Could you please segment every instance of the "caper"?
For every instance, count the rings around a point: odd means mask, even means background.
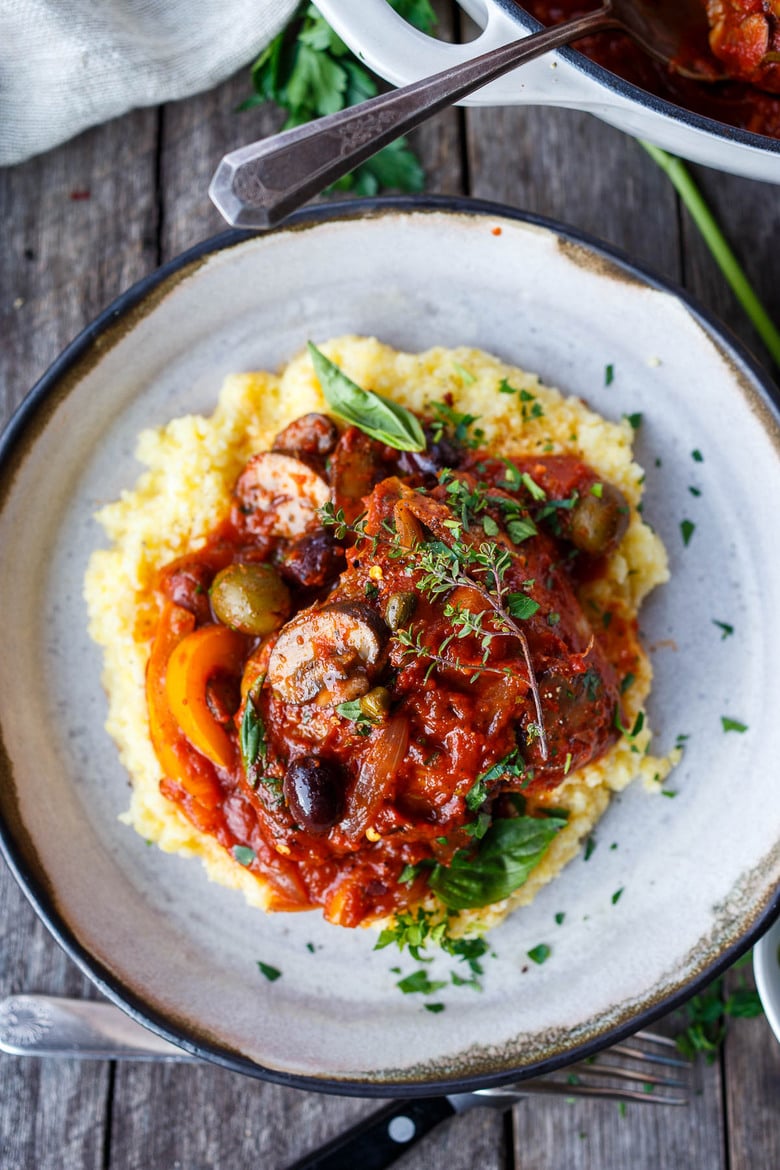
[[[339,770],[334,764],[312,757],[305,757],[292,763],[288,769],[283,784],[283,792],[289,808],[296,821],[309,833],[326,833],[341,817],[344,805],[344,780]]]
[[[250,562],[230,564],[216,576],[212,584],[209,596],[214,615],[224,625],[251,635],[265,635],[277,629],[289,615],[291,606],[289,590],[271,565]]]
[[[361,697],[359,701],[362,713],[370,719],[377,721],[381,721],[385,719],[390,711],[391,697],[388,689],[382,686],[377,686]]]
[[[393,630],[397,630],[407,625],[411,618],[416,607],[417,599],[413,592],[404,591],[391,594],[386,603],[384,613],[385,622]]]
[[[588,491],[578,499],[570,514],[568,535],[575,547],[592,556],[603,555],[616,547],[626,530],[628,523],[629,508],[623,493],[612,484],[603,483],[600,496]]]

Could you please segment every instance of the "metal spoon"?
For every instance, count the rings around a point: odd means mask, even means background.
[[[617,29],[629,34],[645,51],[675,71],[708,83],[723,78],[708,50],[705,9],[700,0],[608,0],[597,11],[531,35],[454,66],[434,76],[378,96],[360,104],[229,153],[220,162],[208,191],[212,200],[230,225],[254,228],[269,228],[396,138],[433,115],[523,63],[587,35]]]

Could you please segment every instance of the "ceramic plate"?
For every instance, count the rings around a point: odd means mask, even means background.
[[[105,993],[167,1038],[238,1071],[338,1092],[384,1095],[492,1083],[559,1065],[603,1046],[667,1010],[742,952],[780,909],[780,804],[776,798],[780,738],[775,647],[780,643],[780,561],[769,548],[780,491],[778,417],[757,369],[688,299],[609,251],[566,228],[490,205],[427,199],[321,208],[267,236],[226,235],[200,246],[132,289],[77,340],[33,391],[6,433],[1,453],[0,576],[4,642],[0,666],[2,836],[9,862],[50,929]],[[651,796],[636,784],[615,799],[594,837],[596,848],[491,935],[482,991],[449,985],[438,996],[446,1011],[428,1013],[421,995],[401,995],[393,968],[418,969],[408,955],[373,950],[374,934],[328,926],[315,914],[264,916],[232,892],[209,884],[198,863],[153,850],[117,819],[128,803],[128,781],[105,730],[100,655],[87,636],[82,580],[89,553],[104,540],[93,512],[136,480],[135,439],[140,430],[188,411],[210,411],[227,372],[280,367],[306,342],[348,332],[376,335],[399,348],[473,344],[536,372],[611,418],[642,413],[637,455],[647,470],[646,516],[668,545],[673,578],[643,610],[643,632],[653,654],[656,679],[650,712],[660,752],[685,736],[685,757],[666,784],[675,797]],[[526,957],[541,942],[552,949],[543,967]],[[450,960],[435,960],[430,977],[449,979]],[[274,983],[261,977],[258,960],[283,972]]]

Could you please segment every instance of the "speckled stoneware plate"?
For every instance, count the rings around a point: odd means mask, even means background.
[[[127,293],[71,346],[32,393],[5,435],[0,468],[2,785],[0,794],[5,854],[51,931],[108,995],[167,1038],[239,1071],[333,1091],[381,1095],[496,1082],[562,1064],[617,1039],[678,1002],[744,950],[780,910],[780,806],[776,794],[780,744],[776,650],[780,642],[780,562],[773,544],[780,491],[780,427],[763,378],[742,352],[684,297],[602,247],[560,226],[490,205],[430,200],[322,208],[267,236],[228,234],[195,249]],[[650,712],[661,751],[685,736],[685,757],[668,782],[674,800],[632,786],[615,801],[596,831],[596,848],[493,933],[481,991],[448,985],[436,997],[447,1010],[430,1014],[421,995],[401,995],[391,968],[417,969],[408,955],[373,950],[374,935],[326,925],[316,914],[263,916],[230,891],[209,884],[197,862],[158,853],[117,820],[128,803],[128,781],[105,732],[100,655],[87,636],[82,580],[89,553],[103,541],[93,512],[135,481],[134,445],[139,430],[188,411],[211,411],[225,373],[281,365],[305,344],[346,332],[376,335],[399,348],[478,345],[582,396],[609,418],[642,412],[637,452],[647,471],[646,516],[669,546],[673,580],[651,597],[641,620],[657,674]],[[541,942],[552,949],[543,967],[526,957]],[[435,960],[430,976],[447,979],[452,962]],[[261,977],[258,960],[283,972],[274,983]],[[723,717],[748,727],[724,732]],[[680,524],[696,525],[686,546]]]

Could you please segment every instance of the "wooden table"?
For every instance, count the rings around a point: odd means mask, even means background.
[[[223,226],[206,197],[207,182],[223,152],[272,131],[279,123],[275,110],[235,111],[250,86],[245,72],[211,92],[180,103],[133,112],[25,164],[0,173],[0,215],[5,226],[0,266],[0,308],[3,343],[0,359],[0,423],[6,418],[67,342],[130,283]],[[314,1094],[245,1079],[212,1066],[84,1063],[0,1056],[0,1166],[5,1170],[279,1170],[377,1104]],[[443,114],[415,136],[426,165],[430,192],[471,194],[558,218],[609,242],[685,288],[721,318],[768,367],[769,360],[668,183],[637,143],[584,114],[538,109],[496,109]],[[454,1120],[397,1163],[402,1170],[500,1170],[566,1170],[631,1166],[633,1170],[767,1170],[780,1164],[780,1050],[763,1018],[736,1021],[716,1062],[697,1069],[698,1091],[687,1110],[633,1105],[623,1115],[614,1104],[532,1100],[505,1117],[481,1110]],[[697,178],[774,320],[780,320],[777,241],[780,236],[780,189],[696,169]],[[91,986],[43,929],[4,866],[0,868],[0,994],[34,991],[93,996]],[[457,19],[444,2],[440,6],[444,34],[455,32]]]

